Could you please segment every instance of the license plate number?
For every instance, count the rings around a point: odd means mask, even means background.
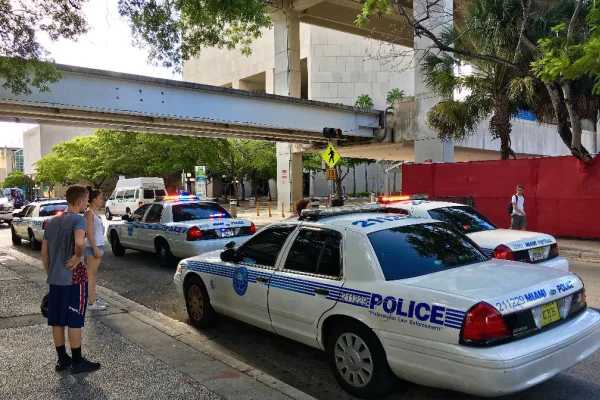
[[[535,261],[542,260],[544,257],[544,252],[542,247],[540,247],[532,249],[531,254],[532,260]]]
[[[552,303],[545,304],[541,306],[542,310],[542,317],[541,326],[543,327],[556,321],[560,320],[560,316],[557,304],[557,302],[550,302]]]
[[[222,232],[222,237],[233,237],[235,234],[233,230],[228,229]]]

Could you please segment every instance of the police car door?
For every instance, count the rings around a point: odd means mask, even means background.
[[[340,231],[303,225],[296,234],[291,245],[282,259],[280,267],[275,273],[270,282],[268,300],[269,311],[274,330],[279,334],[312,346],[317,345],[317,328],[320,317],[335,305],[340,295],[340,289],[343,285],[343,253],[342,249],[343,235]]]
[[[160,204],[152,204],[145,216],[141,228],[139,231],[139,245],[141,249],[149,251],[154,251],[155,249],[154,239],[159,231],[160,223],[163,210],[163,206]]]
[[[14,229],[16,234],[20,236],[25,236],[23,235],[27,233],[27,225],[25,217],[35,206],[36,205],[28,205],[20,212],[20,216],[14,219],[12,225],[13,229]]]
[[[236,318],[267,330],[273,331],[267,305],[267,295],[269,288],[268,284],[274,272],[277,261],[281,255],[281,251],[289,236],[293,232],[297,225],[277,225],[263,230],[244,243],[237,251],[241,261],[233,265],[232,277],[228,276],[215,275],[217,296],[218,303],[230,314]]]
[[[121,229],[120,240],[122,244],[129,248],[136,249],[140,249],[139,239],[139,235],[142,224],[143,217],[152,205],[153,204],[146,204],[139,208],[133,213],[128,221],[121,225]]]

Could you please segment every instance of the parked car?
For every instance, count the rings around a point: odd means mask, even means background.
[[[66,210],[68,205],[66,200],[54,199],[31,203],[15,214],[11,227],[12,241],[14,245],[20,245],[23,240],[28,240],[32,249],[37,250],[41,249],[41,245],[45,228],[48,220],[53,217],[60,214]]]

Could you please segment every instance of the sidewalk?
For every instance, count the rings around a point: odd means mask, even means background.
[[[600,262],[600,240],[590,240],[563,238],[557,238],[559,248],[559,252],[561,256],[571,259],[579,259],[591,261],[596,261]]]
[[[87,311],[82,354],[103,364],[98,372],[73,376],[69,372],[54,373],[56,355],[47,321],[40,313],[39,303],[47,290],[44,273],[40,261],[5,247],[0,247],[0,353],[0,398],[31,399],[45,398],[146,399],[313,399],[310,396],[223,353],[211,345],[210,341],[191,327],[133,302],[106,288],[98,287],[98,294],[110,305],[105,311]]]

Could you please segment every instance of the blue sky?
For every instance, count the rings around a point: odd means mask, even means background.
[[[147,51],[133,46],[129,27],[127,23],[120,18],[117,9],[118,0],[93,0],[84,6],[88,22],[91,28],[89,33],[81,38],[76,42],[64,40],[52,43],[48,38],[39,38],[49,52],[52,58],[58,63],[156,77],[181,80],[181,75],[173,75],[169,69],[149,65],[147,61]],[[31,125],[12,123],[0,122],[0,146],[9,146],[20,147],[22,143],[22,133],[32,127]]]

